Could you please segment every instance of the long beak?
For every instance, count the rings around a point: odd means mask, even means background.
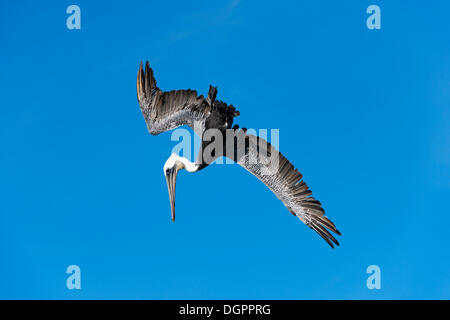
[[[169,169],[169,170],[166,174],[166,179],[169,195],[170,202],[171,208],[172,221],[175,221],[175,193],[176,181],[177,173],[178,171],[176,167],[174,167]]]

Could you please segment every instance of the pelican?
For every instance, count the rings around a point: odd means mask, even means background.
[[[216,99],[217,88],[210,85],[207,97],[200,95],[194,90],[181,90],[163,91],[158,88],[153,72],[147,60],[144,69],[141,61],[137,76],[137,97],[141,111],[144,117],[149,133],[155,135],[186,125],[202,138],[202,145],[199,156],[195,163],[174,153],[165,162],[163,169],[168,188],[172,220],[175,221],[175,192],[176,180],[178,172],[183,169],[189,172],[197,172],[207,167],[211,162],[204,161],[201,155],[204,148],[211,142],[203,138],[204,134],[208,129],[215,129],[223,132],[231,130],[237,136],[243,138],[244,144],[238,146],[234,145],[233,156],[217,153],[214,157],[227,156],[255,176],[268,187],[294,216],[298,217],[301,221],[320,235],[332,248],[339,243],[333,234],[341,235],[331,220],[326,217],[320,202],[311,196],[312,192],[302,179],[302,175],[286,158],[267,142],[263,139],[246,133],[247,130],[236,125],[232,127],[234,117],[238,116],[239,112],[233,106]],[[275,155],[278,162],[276,169],[272,174],[263,174],[263,170],[268,170],[273,164],[273,158],[268,156]],[[248,160],[253,157],[262,160],[254,163]]]

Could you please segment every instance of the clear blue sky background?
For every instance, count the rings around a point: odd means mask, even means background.
[[[448,1],[267,1],[230,0],[226,1],[123,1],[93,2],[3,1],[0,6],[0,43],[0,298],[55,299],[92,298],[207,299],[311,299],[450,298],[449,193],[450,22]],[[242,112],[236,123],[247,127],[280,129],[280,150],[298,167],[314,193],[343,234],[340,247],[332,251],[324,241],[292,215],[264,185],[238,166],[214,166],[194,175],[181,171],[177,186],[177,222],[171,223],[166,183],[161,169],[173,146],[169,132],[155,137],[148,134],[136,100],[135,81],[139,60],[150,59],[161,89],[194,88],[205,95],[210,83],[218,86],[219,98],[235,105]],[[366,29],[366,7],[372,3],[381,6],[382,30]],[[72,3],[81,6],[81,30],[66,29],[66,7]],[[81,266],[81,291],[66,289],[66,267],[73,264]],[[373,264],[381,266],[381,290],[366,289],[366,268]]]

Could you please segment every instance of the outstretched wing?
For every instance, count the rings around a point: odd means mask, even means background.
[[[200,135],[204,128],[204,121],[212,109],[206,100],[202,95],[198,96],[196,90],[176,90],[164,92],[157,87],[156,81],[153,75],[153,71],[149,66],[148,60],[143,71],[142,62],[141,62],[137,77],[137,96],[139,104],[148,128],[149,132],[154,135],[177,128],[182,125],[188,125]]]
[[[296,216],[304,223],[319,234],[333,249],[335,244],[339,245],[338,241],[330,232],[341,235],[333,223],[324,214],[324,210],[319,201],[314,198],[306,183],[302,179],[302,174],[279,152],[264,139],[245,133],[245,128],[239,131],[235,131],[238,143],[234,142],[234,155],[226,155],[255,176],[267,186],[283,203],[292,214]],[[242,139],[240,143],[238,139]]]

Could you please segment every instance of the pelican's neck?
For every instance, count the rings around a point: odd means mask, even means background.
[[[179,157],[179,161],[181,161],[184,165],[185,169],[189,172],[195,172],[199,169],[199,165],[188,160],[188,159],[181,157]]]
[[[192,162],[187,159],[188,158],[181,157],[174,153],[173,153],[166,162],[164,168],[168,167],[172,167],[176,165],[177,161],[181,164],[182,168],[186,169],[189,172],[195,172],[199,170],[200,165]]]

